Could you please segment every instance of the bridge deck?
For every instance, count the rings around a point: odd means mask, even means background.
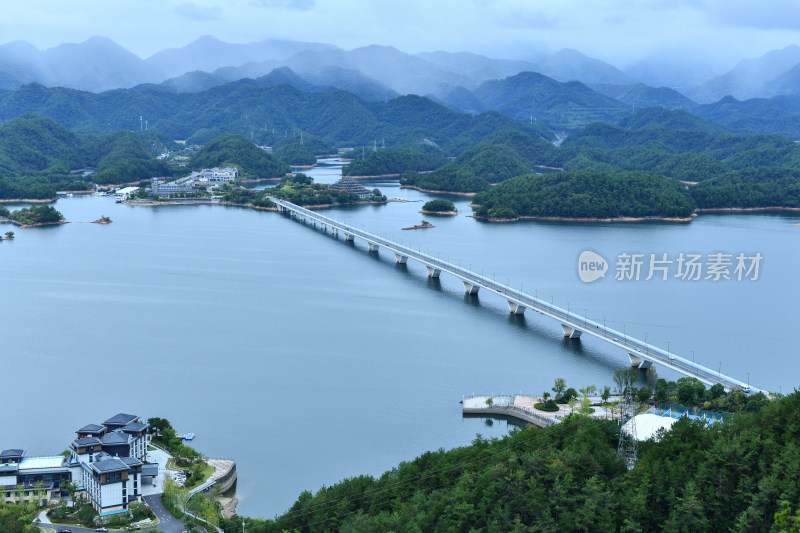
[[[728,391],[734,388],[749,389],[755,393],[761,390],[741,381],[711,369],[641,340],[598,323],[513,288],[501,284],[467,269],[367,232],[286,201],[270,196],[269,198],[284,211],[296,213],[304,217],[385,248],[405,257],[414,259],[428,266],[450,274],[462,280],[503,297],[508,301],[554,319],[573,329],[600,339],[648,362],[656,363],[690,377],[695,377],[707,385],[722,384]]]

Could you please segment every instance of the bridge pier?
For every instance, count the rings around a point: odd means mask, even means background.
[[[355,235],[344,232],[345,237],[345,241],[348,242],[353,242],[354,240],[354,236]]]
[[[396,259],[396,263],[399,264],[406,264],[407,262],[408,257],[404,255],[397,253],[395,253]]]
[[[582,332],[581,331],[566,325],[562,323],[562,328],[564,333],[564,337],[572,339],[576,339],[580,338]]]
[[[463,281],[464,286],[465,290],[466,293],[472,295],[477,294],[480,288],[478,285],[475,285],[467,281]]]
[[[378,252],[379,248],[379,245],[376,243],[369,242],[369,252]]]
[[[645,369],[652,366],[652,362],[645,359],[639,354],[628,353],[631,364],[632,367],[641,369]]]
[[[510,313],[516,315],[523,315],[526,309],[525,306],[509,300],[508,305]]]
[[[437,268],[430,266],[426,265],[427,273],[429,278],[439,278],[440,276],[441,270]]]

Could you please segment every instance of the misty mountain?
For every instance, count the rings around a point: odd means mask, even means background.
[[[227,43],[210,36],[204,36],[183,47],[166,49],[147,58],[144,62],[151,71],[160,75],[162,79],[173,77],[192,71],[212,72],[220,68],[270,60],[283,60],[304,50],[319,51],[335,50],[336,46],[317,43],[270,39],[263,40],[258,42],[241,44]],[[260,74],[262,75],[273,69],[271,68]]]
[[[3,88],[15,89],[25,83],[36,82],[51,86],[56,85],[98,91],[131,86],[142,82],[153,81],[153,77],[140,58],[109,39],[95,36],[81,43],[67,43],[42,51],[25,42],[14,42],[0,47],[0,68],[2,72]]]
[[[556,80],[564,82],[569,81],[580,81],[584,83],[623,84],[632,84],[637,82],[615,67],[597,59],[591,58],[575,50],[569,49],[564,49],[539,61],[537,71]]]
[[[540,67],[535,63],[522,60],[495,59],[480,55],[466,52],[457,52],[455,53],[439,51],[428,53],[420,53],[415,56],[430,62],[443,66],[449,69],[470,75],[477,83],[491,79],[501,78],[527,71],[539,72]]]
[[[696,87],[713,77],[722,73],[730,67],[720,67],[717,61],[698,52],[697,47],[685,50],[671,50],[652,53],[623,69],[626,74],[652,87],[668,87],[683,91]]]
[[[146,87],[157,87],[175,93],[189,93],[200,92],[225,83],[228,81],[216,75],[201,71],[192,71],[177,77],[168,79],[157,85],[151,84],[136,86],[134,89],[140,90]]]
[[[661,107],[667,109],[680,109],[693,110],[699,105],[677,91],[667,87],[654,88],[640,83],[632,85],[598,84],[589,84],[590,88],[600,93],[620,101],[631,107],[633,110],[650,107]]]
[[[767,99],[753,99],[741,101],[729,96],[717,102],[700,106],[694,111],[698,116],[721,124],[731,131],[746,134],[778,134],[791,139],[800,140],[800,96],[778,96]]]
[[[712,78],[695,89],[683,92],[688,96],[699,103],[711,103],[729,95],[739,100],[771,96],[768,84],[800,63],[800,46],[793,45],[782,49],[771,51],[758,58],[740,61],[733,69],[723,75]]]
[[[373,101],[393,99],[399,96],[396,92],[354,70],[342,69],[338,67],[325,67],[301,77],[288,67],[278,67],[262,72],[267,68],[272,66],[275,62],[250,63],[239,67],[226,67],[215,71],[211,74],[199,71],[192,72],[165,81],[157,85],[149,84],[135,87],[135,89],[151,88],[184,93],[195,93],[242,79],[254,79],[260,84],[269,86],[285,83],[301,90],[325,91],[342,90],[350,92],[365,100]]]
[[[327,66],[311,72],[305,72],[302,77],[319,87],[331,87],[352,93],[367,101],[390,100],[401,96],[392,89],[356,70],[347,69],[336,66]]]
[[[669,110],[659,107],[652,107],[645,109],[639,110],[621,120],[617,125],[625,130],[664,129],[675,131],[695,131],[715,134],[728,132],[725,128],[716,122],[704,119],[683,110]]]
[[[475,86],[467,75],[402,52],[392,47],[372,45],[348,51],[339,50],[319,52],[305,51],[288,58],[284,63],[302,76],[330,66],[348,70],[355,70],[400,94],[437,94],[442,86]]]
[[[767,83],[766,89],[770,96],[791,95],[800,96],[800,63],[794,66],[794,67]]]
[[[482,101],[471,91],[461,86],[441,89],[439,96],[433,95],[428,95],[428,97],[449,107],[455,110],[472,114],[476,114],[487,110]]]
[[[474,91],[474,95],[481,101],[486,109],[493,109],[512,117],[524,120],[536,119],[545,121],[553,127],[570,130],[594,121],[616,122],[629,113],[629,108],[619,101],[599,93],[580,82],[574,81],[563,83],[538,73],[526,72],[503,79],[484,82]]]

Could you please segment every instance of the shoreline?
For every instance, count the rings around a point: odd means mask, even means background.
[[[706,213],[737,213],[760,212],[778,212],[782,211],[793,212],[800,212],[800,207],[792,207],[771,206],[767,207],[727,207],[705,208],[699,208],[694,211],[699,214]]]
[[[436,211],[424,210],[424,209],[419,211],[419,213],[427,215],[442,216],[457,216],[459,212],[455,211]]]
[[[493,218],[474,215],[468,215],[468,217],[483,221],[490,223],[508,223],[523,220],[551,221],[558,222],[573,222],[586,223],[609,222],[629,223],[652,222],[690,223],[694,217],[677,218],[665,217],[626,217],[604,218],[578,217],[559,217],[527,216],[520,216],[509,218]]]
[[[27,199],[21,198],[23,199],[0,199],[0,204],[7,203],[27,203],[42,204],[55,202],[59,198],[45,199]]]
[[[344,175],[342,176],[358,180],[359,179],[370,179],[393,178],[398,178],[402,177],[402,173],[388,173],[390,174],[374,175]],[[415,171],[419,174],[428,174],[434,172],[432,169],[427,171]]]
[[[132,206],[151,207],[175,205],[220,205],[228,207],[239,207],[257,210],[278,212],[278,207],[270,207],[256,206],[252,204],[246,204],[230,202],[226,202],[218,200],[201,200],[189,202],[174,201],[156,202],[154,201],[134,202],[125,201],[121,204]],[[352,204],[327,204],[301,205],[300,207],[311,210],[337,207],[341,207],[365,205],[377,205],[388,204],[389,200],[381,202],[359,202]]]
[[[436,194],[455,195],[459,196],[472,197],[479,193],[473,192],[463,192],[443,191],[426,189],[413,185],[404,185],[402,184],[398,187],[402,189],[405,188],[415,190],[422,192]]]

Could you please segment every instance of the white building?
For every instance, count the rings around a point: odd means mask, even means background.
[[[139,187],[123,187],[125,188],[118,189],[115,193],[115,199],[120,202],[127,200],[130,196],[138,191]]]
[[[221,168],[216,167],[208,169],[203,169],[199,174],[200,180],[216,183],[230,182],[238,178],[239,174],[238,169],[234,167],[227,167]]]

